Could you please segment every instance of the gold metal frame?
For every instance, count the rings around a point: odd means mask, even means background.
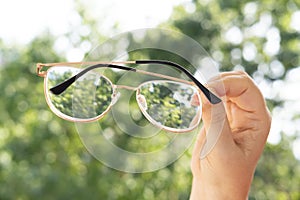
[[[85,119],[79,119],[68,116],[61,112],[53,105],[51,101],[48,97],[49,96],[47,88],[47,74],[48,70],[52,67],[74,67],[79,68],[86,65],[86,66],[100,64],[111,65],[115,65],[136,64],[136,61],[126,61],[124,62],[70,62],[48,63],[37,63],[36,67],[36,71],[37,75],[44,78],[44,93],[46,101],[50,109],[59,117],[65,120],[76,122],[91,122],[96,121],[100,119],[108,112],[109,112],[114,103],[113,104],[113,100],[105,111],[100,115],[93,118]],[[164,126],[158,123],[154,120],[149,115],[141,106],[137,98],[138,94],[137,89],[142,85],[146,83],[146,82],[140,85],[136,87],[132,87],[124,85],[116,85],[112,83],[109,79],[104,76],[112,86],[113,90],[113,95],[112,99],[116,98],[117,93],[116,92],[116,88],[122,88],[136,91],[136,100],[138,104],[140,109],[146,118],[154,125],[160,128],[171,132],[178,133],[187,132],[192,130],[197,127],[200,122],[201,118],[202,111],[203,110],[199,109],[199,113],[196,114],[199,119],[195,124],[193,124],[192,128],[182,129],[177,129],[169,127]],[[172,82],[177,82],[190,85],[197,89],[197,94],[200,101],[199,88],[195,87],[197,85],[193,81],[189,81],[182,79],[170,76],[142,70],[136,68],[134,72],[161,78],[166,79]],[[152,82],[156,80],[151,81],[146,81],[148,82]],[[199,106],[201,107],[201,101]]]
[[[111,64],[115,65],[116,64],[136,64],[136,61],[125,61],[123,62],[70,62],[50,63],[37,63],[36,71],[38,76],[42,77],[46,77],[47,74],[47,70],[51,67],[58,66],[64,66],[75,67],[79,68],[80,67],[83,65],[87,65],[104,64],[110,65]],[[175,81],[184,83],[192,85],[194,85],[196,84],[192,81],[186,81],[186,80],[173,77],[166,75],[156,73],[152,72],[148,72],[143,70],[136,69],[136,72],[141,73],[147,75],[155,76],[157,77]],[[45,71],[44,68],[47,68]]]

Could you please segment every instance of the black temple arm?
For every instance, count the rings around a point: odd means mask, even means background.
[[[58,95],[62,93],[70,86],[79,78],[89,71],[96,68],[107,67],[119,69],[130,71],[136,71],[136,69],[135,68],[125,67],[127,66],[122,66],[111,64],[97,64],[88,67],[84,69],[77,74],[68,79],[61,83],[51,88],[50,89],[50,90],[53,94]]]
[[[204,94],[209,101],[213,104],[216,104],[221,102],[221,99],[219,98],[214,94],[210,91],[193,76],[188,70],[181,66],[175,63],[169,61],[161,60],[138,60],[137,59],[136,64],[163,64],[175,67],[176,68],[183,72],[195,83]]]
[[[193,76],[188,70],[181,66],[175,63],[169,61],[161,60],[138,60],[134,62],[137,64],[162,64],[172,66],[178,69],[183,72],[196,84],[206,97],[212,104],[216,104],[221,102],[221,99],[219,98],[214,94],[210,91]],[[89,71],[96,68],[107,67],[125,70],[128,71],[136,71],[136,69],[130,67],[111,64],[97,64],[88,67],[84,69],[77,74],[73,76],[65,81],[51,88],[50,90],[53,94],[58,95],[65,91],[69,86],[73,84],[76,80]]]

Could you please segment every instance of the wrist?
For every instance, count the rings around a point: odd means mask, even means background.
[[[190,200],[207,200],[205,199],[214,200],[230,199],[233,200],[243,200],[248,199],[248,194],[250,189],[250,185],[239,186],[239,187],[229,185],[215,184],[209,184],[211,183],[206,184],[197,179],[193,179],[192,192],[191,190]]]

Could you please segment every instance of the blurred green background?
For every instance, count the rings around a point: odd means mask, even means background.
[[[95,42],[103,42],[112,35],[101,32],[98,27],[104,21],[90,14],[88,4],[81,1],[74,1],[74,11],[78,19],[78,24],[72,25],[61,35],[53,34],[50,29],[45,30],[26,43],[8,42],[0,38],[0,182],[0,199],[188,199],[191,186],[191,175],[190,168],[191,148],[176,162],[161,170],[140,174],[132,174],[116,171],[103,165],[89,154],[81,143],[73,123],[63,121],[50,112],[44,99],[42,78],[35,76],[35,66],[36,62],[51,62],[66,61],[71,52],[81,51],[86,54],[95,37],[100,39]],[[198,41],[219,65],[220,71],[245,70],[252,76],[264,94],[273,116],[272,129],[263,155],[256,170],[249,199],[300,199],[300,97],[299,93],[300,81],[300,0],[277,0],[249,1],[225,0],[204,0],[202,1],[185,1],[175,6],[169,18],[165,21],[160,23],[158,27],[179,31]],[[111,33],[118,33],[122,24],[114,23],[111,27]],[[19,24],[11,23],[9,18],[5,19],[10,26],[22,26],[22,17],[18,16]],[[55,11],[41,7],[44,12],[52,12],[55,18]],[[125,1],[133,8],[130,1]],[[158,7],[160,2],[153,2]],[[22,28],[18,30],[22,35]]]

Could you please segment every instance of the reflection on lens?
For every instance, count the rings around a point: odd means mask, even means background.
[[[201,116],[201,106],[199,100],[196,106],[193,102],[195,97],[201,100],[197,91],[193,86],[181,83],[170,81],[153,81],[151,82],[146,82],[140,86],[137,92],[137,100],[139,104],[142,111],[148,120],[160,127],[168,130],[181,132],[186,131],[192,130],[199,124]],[[146,100],[141,101],[141,97]]]
[[[71,120],[85,120],[92,119],[99,116],[108,110],[111,102],[113,91],[112,85],[109,80],[97,73],[91,71],[85,74],[79,78],[70,86],[62,93],[58,95],[51,93],[50,89],[55,86],[63,82],[69,78],[77,74],[80,69],[69,67],[53,67],[48,70],[46,83],[47,85],[46,90],[47,88],[46,94],[51,107],[56,113],[64,118]]]

